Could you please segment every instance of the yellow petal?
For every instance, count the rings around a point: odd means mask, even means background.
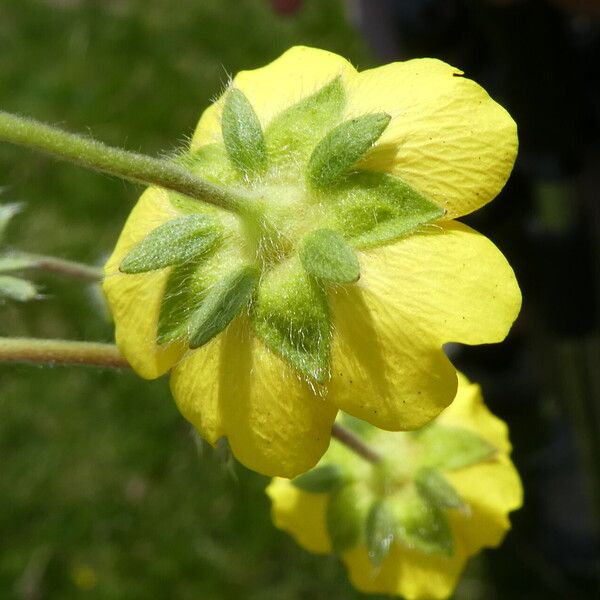
[[[512,169],[518,147],[516,125],[508,113],[499,105],[476,83],[462,76],[461,71],[435,59],[419,59],[391,64],[363,72],[349,81],[347,87],[349,102],[346,110],[348,118],[364,114],[384,111],[392,116],[392,120],[377,144],[363,164],[364,168],[389,172],[399,177],[447,210],[447,217],[452,218],[469,213],[493,199],[503,187]]]
[[[498,453],[492,461],[477,464],[455,471],[446,472],[445,475],[470,507],[470,511],[466,513],[448,511],[456,537],[460,539],[468,554],[474,554],[483,547],[495,547],[501,542],[510,526],[508,513],[520,507],[523,499],[523,491],[518,473],[508,456],[511,448],[506,424],[490,412],[484,404],[479,386],[469,382],[465,376],[459,373],[459,386],[455,400],[438,418],[437,423],[469,429],[489,442],[498,449]]]
[[[156,344],[156,335],[158,320],[164,287],[168,276],[168,269],[140,274],[123,274],[119,272],[119,265],[127,253],[151,231],[170,219],[176,218],[179,214],[172,206],[165,191],[157,188],[149,188],[142,195],[130,214],[112,254],[104,268],[105,275],[103,289],[115,322],[115,334],[117,346],[136,372],[142,377],[152,379],[164,374],[181,355],[181,348],[175,345],[162,348]]]
[[[342,410],[384,429],[402,430],[420,427],[437,415],[453,400],[456,389],[456,374],[441,348],[444,343],[452,341],[473,344],[502,341],[520,309],[520,293],[512,270],[498,249],[485,237],[459,223],[445,223],[441,226],[360,255],[361,279],[356,287],[335,290],[330,295],[334,325],[332,356],[332,378],[329,388],[330,397]]]
[[[339,75],[345,81],[355,75],[356,71],[345,59],[328,51],[297,45],[266,66],[258,69],[239,72],[231,84],[244,93],[253,107],[264,129],[269,122],[282,111],[314,93]],[[204,111],[193,137],[191,147],[195,149],[210,143],[222,142],[221,125],[222,97]]]
[[[451,405],[441,413],[436,423],[468,429],[487,440],[493,446],[503,453],[510,454],[511,446],[508,435],[508,428],[506,423],[491,413],[483,402],[480,385],[470,382],[462,373],[458,373],[458,388],[456,396]]]
[[[171,380],[172,392],[180,411],[199,431],[203,437],[213,444],[222,436],[227,436],[232,450],[237,459],[251,469],[270,476],[293,477],[313,467],[328,447],[331,427],[335,418],[336,410],[327,399],[314,394],[308,384],[300,379],[289,365],[267,349],[251,332],[246,318],[237,318],[220,337],[204,347],[187,353],[174,368]]]
[[[297,542],[310,552],[322,554],[331,552],[331,545],[326,526],[326,510],[329,494],[316,494],[304,492],[294,486],[287,480],[274,478],[265,490],[272,502],[272,518],[275,526],[287,532],[294,537]]]
[[[402,547],[398,544],[393,544],[390,553],[379,569],[371,563],[365,546],[359,546],[344,554],[343,559],[347,567],[350,580],[357,589],[369,593],[400,595],[409,600],[434,600],[447,598],[453,591],[466,561],[465,553],[458,545],[453,556],[449,558],[416,552]]]
[[[469,506],[470,510],[466,515],[453,510],[448,512],[456,539],[460,539],[468,554],[474,554],[483,547],[494,547],[500,544],[511,525],[507,514],[522,505],[523,493],[521,482],[517,471],[507,456],[501,453],[493,462],[481,463],[456,471],[446,472],[445,476]]]

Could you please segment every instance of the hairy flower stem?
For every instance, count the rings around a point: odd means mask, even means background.
[[[359,437],[355,433],[336,422],[335,422],[332,427],[331,435],[338,441],[369,462],[376,464],[380,462],[382,458],[374,449],[369,446]]]
[[[27,338],[14,338],[0,337],[0,363],[20,363],[40,365],[55,365],[76,366],[81,365],[122,369],[130,368],[129,364],[119,351],[116,345],[103,343]],[[381,456],[364,442],[361,438],[338,423],[334,423],[331,430],[332,437],[366,460],[372,463],[377,463],[381,460]]]
[[[108,146],[89,137],[69,133],[35,120],[0,111],[0,140],[41,151],[90,169],[106,173],[127,180],[146,185],[154,185],[178,192],[201,201],[229,210],[236,210],[243,201],[219,186],[197,177],[188,170],[171,160],[158,159]]]
[[[83,365],[114,368],[129,368],[130,366],[114,344],[60,340],[53,340],[29,338],[0,338],[0,362],[25,363],[40,365]]]

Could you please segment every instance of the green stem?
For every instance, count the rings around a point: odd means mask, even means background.
[[[98,267],[89,266],[78,262],[62,259],[56,257],[41,255],[35,255],[27,254],[26,257],[31,261],[26,268],[52,273],[90,282],[97,282],[102,280],[103,276],[103,270]]]
[[[0,363],[21,363],[41,365],[82,365],[123,369],[131,367],[121,354],[116,346],[112,344],[63,340],[53,340],[29,338],[0,338]],[[354,433],[338,423],[334,423],[331,430],[332,437],[369,462],[376,464],[382,460],[381,456]]]
[[[374,449],[369,446],[359,437],[355,433],[336,422],[332,425],[332,437],[369,462],[376,464],[380,462],[383,458]]]
[[[42,365],[84,365],[115,368],[129,368],[130,366],[114,344],[60,340],[52,340],[29,338],[0,338],[0,362],[23,363]]]
[[[163,187],[228,210],[236,210],[242,199],[235,197],[222,187],[197,177],[187,170],[173,161],[154,158],[108,146],[91,138],[65,132],[35,120],[0,111],[0,140],[38,150],[85,167],[138,183]]]

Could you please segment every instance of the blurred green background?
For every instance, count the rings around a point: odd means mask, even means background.
[[[0,366],[0,599],[86,598],[273,599],[368,598],[352,590],[337,559],[310,555],[271,525],[264,488],[268,480],[228,462],[198,440],[171,401],[166,380],[146,383],[132,374],[88,369],[42,368]],[[105,142],[150,154],[168,153],[184,145],[204,107],[223,90],[231,73],[265,64],[294,44],[316,45],[345,55],[360,69],[377,64],[358,32],[349,24],[345,4],[336,0],[307,1],[294,15],[283,14],[263,0],[0,0],[0,108],[61,125],[73,131],[88,131]],[[27,203],[9,230],[9,242],[27,250],[101,265],[140,190],[131,185],[0,144],[0,183],[3,201]],[[96,288],[56,278],[36,276],[46,295],[42,302],[0,305],[0,334],[110,341],[113,333]],[[569,589],[532,555],[515,553],[510,543],[473,561],[455,597],[465,599],[569,597]]]

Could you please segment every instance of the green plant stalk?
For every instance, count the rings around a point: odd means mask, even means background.
[[[120,353],[116,345],[104,343],[28,338],[5,338],[0,338],[0,363],[20,363],[40,365],[58,365],[73,366],[83,365],[97,367],[124,369],[131,368],[128,362]],[[338,423],[334,423],[331,432],[332,437],[369,462],[376,464],[382,460],[381,456],[354,433]]]
[[[55,340],[28,338],[5,338],[0,338],[0,362],[23,363],[42,365],[83,365],[114,368],[130,368],[129,364],[119,352],[116,346],[112,344],[63,340]]]
[[[91,266],[77,262],[50,256],[26,254],[24,256],[31,260],[31,264],[25,269],[36,270],[56,274],[89,282],[97,282],[102,280],[104,271],[100,268]]]
[[[358,436],[350,430],[335,422],[332,427],[331,433],[333,438],[347,447],[367,461],[374,464],[380,463],[383,457],[367,444]]]
[[[214,205],[227,210],[236,210],[244,200],[235,196],[228,190],[198,177],[174,161],[155,158],[109,146],[91,138],[69,133],[35,120],[0,111],[0,140],[17,145],[28,147],[74,163],[87,168],[105,173],[140,184],[159,186]]]

